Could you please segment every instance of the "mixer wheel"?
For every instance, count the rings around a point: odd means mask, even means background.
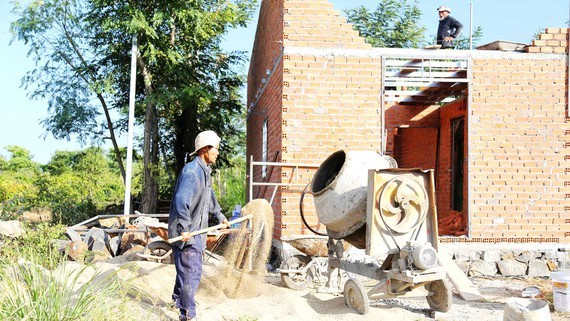
[[[444,279],[433,281],[426,285],[426,289],[430,292],[426,298],[429,305],[432,310],[439,312],[446,312],[450,309],[452,302],[452,290],[450,284]]]
[[[369,299],[364,287],[361,282],[357,279],[352,278],[347,280],[344,287],[344,295],[346,303],[348,306],[354,309],[359,313],[364,315],[368,312],[369,308]]]
[[[305,273],[299,272],[294,272],[290,273],[281,273],[281,279],[285,286],[291,289],[298,290],[303,290],[307,288],[312,282],[312,278],[310,274],[306,272]],[[302,255],[294,255],[286,260],[282,265],[282,269],[291,270],[300,270],[309,264],[311,260],[309,257]]]

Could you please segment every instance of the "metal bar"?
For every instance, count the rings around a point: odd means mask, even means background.
[[[461,78],[426,78],[412,77],[414,78],[408,77],[387,77],[385,81],[388,82],[398,81],[417,82],[418,84],[425,83],[431,83],[435,82],[444,83],[466,83],[469,81],[467,77]]]
[[[273,203],[278,187],[279,186],[275,186],[273,190],[273,191],[269,204],[270,202],[271,207],[273,204]]]
[[[130,76],[129,110],[128,115],[128,124],[127,147],[127,163],[125,175],[124,211],[125,216],[131,212],[130,206],[131,190],[132,162],[133,152],[134,119],[136,86],[136,75],[137,45],[137,37],[135,34],[132,39],[131,65]]]
[[[253,159],[253,155],[251,155],[250,158],[249,183],[249,201],[251,202],[253,195],[253,168],[254,164]]]
[[[149,231],[146,229],[143,230],[139,229],[101,229],[104,231],[108,233],[121,233],[125,232],[142,233],[146,233]],[[74,231],[79,232],[86,232],[90,230],[91,229],[73,229]]]
[[[385,99],[386,89],[386,58],[382,55],[381,62],[381,92],[381,117],[380,140],[380,153],[383,157],[386,153],[386,144],[385,140],[387,139],[387,135],[385,135],[385,129],[386,125],[385,118],[385,105],[387,100]]]
[[[252,182],[253,186],[301,186],[303,187],[307,184],[289,183],[282,183],[258,182]]]
[[[130,217],[128,218],[135,217],[133,218],[142,217],[149,217],[164,218],[169,217],[169,214],[145,214],[139,213],[141,214],[130,214],[126,215],[120,214],[109,214],[99,215],[97,216],[99,219],[104,218],[126,217]]]
[[[292,167],[313,167],[317,168],[321,165],[310,164],[296,163],[290,163],[284,164],[286,163],[272,162],[265,162],[253,161],[252,159],[251,165],[266,165],[273,166]]]
[[[84,225],[91,222],[99,219],[99,216],[96,216],[91,218],[74,225],[68,228],[73,229],[76,227]]]
[[[459,68],[466,69],[468,64],[468,60],[458,60],[453,62],[433,59],[417,61],[403,60],[392,60],[387,57],[386,67],[389,69],[392,69],[388,67],[406,67],[406,69],[419,69],[429,67],[436,69],[438,66],[440,69]]]

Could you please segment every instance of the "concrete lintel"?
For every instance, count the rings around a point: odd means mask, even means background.
[[[356,49],[336,48],[293,47],[284,47],[284,54],[294,54],[314,56],[333,57],[337,56],[342,57],[355,57],[370,58],[395,57],[425,59],[501,59],[521,60],[565,60],[569,57],[565,54],[541,53],[509,52],[490,50],[444,50],[393,48]]]

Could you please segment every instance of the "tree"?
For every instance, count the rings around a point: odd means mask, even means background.
[[[99,66],[102,48],[88,46],[92,34],[90,26],[85,19],[85,6],[81,0],[41,0],[32,2],[24,7],[17,1],[12,12],[20,18],[11,24],[11,29],[17,39],[22,41],[30,47],[28,55],[32,56],[36,63],[37,68],[31,71],[21,80],[26,89],[32,87],[28,95],[32,98],[48,99],[49,116],[41,122],[56,139],[69,139],[75,134],[82,144],[91,141],[101,142],[107,134],[113,145],[116,158],[123,178],[126,176],[114,130],[108,98],[113,94],[110,84],[113,76]],[[98,125],[98,117],[104,115],[105,122]],[[91,102],[94,95],[100,107]]]
[[[374,47],[403,48],[416,48],[420,47],[424,39],[425,27],[420,27],[419,23],[421,16],[417,1],[411,3],[407,0],[400,1],[392,0],[381,0],[378,5],[375,11],[370,11],[363,6],[351,9],[345,11],[348,20],[366,41]]]
[[[52,210],[52,220],[57,223],[73,224],[103,212],[111,204],[117,204],[123,200],[124,192],[124,187],[117,172],[113,171],[113,165],[107,159],[103,150],[99,148],[89,148],[82,151],[57,151],[48,164],[44,165],[44,172],[35,183],[39,191],[38,197],[42,205]]]
[[[144,185],[141,211],[155,212],[159,188],[158,184],[160,172],[159,162],[161,154],[168,168],[178,173],[185,161],[185,154],[193,150],[193,139],[200,130],[215,129],[222,137],[236,134],[241,130],[230,121],[244,110],[238,91],[244,78],[236,72],[236,67],[243,62],[243,52],[224,53],[220,47],[221,37],[232,27],[243,26],[250,20],[256,0],[210,1],[164,1],[160,0],[138,1],[86,0],[47,0],[33,2],[28,8],[15,11],[22,16],[13,26],[18,38],[28,43],[39,61],[46,56],[48,61],[43,66],[33,71],[24,80],[25,84],[40,83],[39,88],[32,96],[50,97],[50,107],[55,112],[45,125],[61,137],[72,134],[85,135],[90,132],[96,138],[102,132],[95,122],[99,111],[88,103],[90,94],[96,93],[103,108],[109,130],[115,126],[124,130],[129,93],[129,72],[131,39],[136,36],[138,43],[137,115],[144,127],[143,151],[144,169]],[[110,108],[120,111],[122,118],[111,123],[109,113]],[[233,147],[225,144],[221,148],[229,152]],[[115,153],[120,159],[120,148],[115,146]],[[104,100],[105,94],[112,96],[113,100]]]
[[[115,45],[106,47],[106,60],[101,63],[120,77],[116,79],[118,100],[126,101],[128,96],[128,78],[123,77],[131,36],[136,35],[139,45],[137,64],[141,74],[140,89],[145,118],[143,150],[145,187],[142,198],[142,211],[151,212],[155,210],[158,190],[158,177],[160,173],[159,158],[161,152],[168,167],[178,173],[185,162],[185,155],[193,150],[193,141],[198,132],[205,129],[212,129],[224,136],[235,134],[238,130],[230,123],[231,117],[244,111],[237,92],[243,81],[233,68],[243,61],[242,53],[223,53],[220,48],[221,36],[232,27],[245,25],[252,13],[255,2],[250,0],[226,1],[150,1],[126,3],[109,0],[93,0],[88,18],[97,36],[93,39],[92,46],[99,47],[111,43]],[[227,144],[224,149],[232,149]],[[169,162],[173,157],[175,162]]]
[[[8,160],[3,160],[0,170],[0,218],[4,220],[9,219],[16,219],[24,211],[34,206],[37,202],[38,188],[33,184],[41,172],[40,165],[32,160],[31,155],[29,151],[19,146],[8,146],[4,148],[12,155]]]

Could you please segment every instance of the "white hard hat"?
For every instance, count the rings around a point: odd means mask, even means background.
[[[451,9],[447,6],[446,5],[442,5],[438,7],[437,10],[439,12],[444,11],[448,11],[446,12],[451,13]]]
[[[191,156],[195,154],[202,148],[208,146],[218,146],[221,140],[220,138],[214,131],[208,130],[209,131],[204,131],[198,134],[195,139],[195,150],[189,155]]]

